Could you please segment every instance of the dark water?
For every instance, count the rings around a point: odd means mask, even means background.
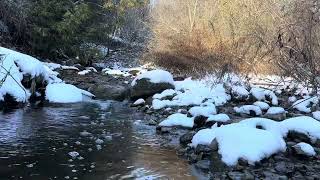
[[[97,102],[99,101],[76,104],[58,105],[41,108],[28,108],[16,110],[5,114],[0,114],[0,180],[15,179],[42,180],[51,179],[74,179],[95,180],[118,179],[201,179],[195,170],[184,160],[178,158],[174,150],[166,149],[160,146],[161,138],[157,137],[154,127],[147,126],[137,120],[143,119],[142,115],[135,112],[122,103],[108,102]],[[78,152],[79,156],[72,158],[68,153],[74,151]],[[88,132],[91,134],[85,133],[80,132]]]

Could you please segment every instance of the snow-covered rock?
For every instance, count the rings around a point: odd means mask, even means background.
[[[141,98],[137,100],[133,103],[133,106],[137,106],[144,105],[145,104],[145,100]]]
[[[254,116],[258,116],[262,115],[262,111],[261,111],[260,107],[253,105],[244,105],[240,107],[234,107],[234,111],[237,113],[241,114],[245,114]]]
[[[143,79],[147,79],[152,83],[166,83],[174,85],[174,82],[172,74],[170,72],[162,70],[151,70],[153,71],[149,71],[137,76],[133,81],[132,80],[131,86],[133,86],[137,85],[137,81]]]
[[[0,79],[3,83],[0,88],[0,101],[4,100],[4,96],[8,94],[12,96],[17,102],[25,102],[29,100],[31,93],[41,94],[38,92],[31,92],[23,86],[21,82],[25,76],[30,76],[31,79],[36,78],[40,78],[47,83],[46,92],[50,93],[45,95],[49,101],[62,103],[69,102],[68,100],[72,100],[70,102],[83,101],[82,94],[90,97],[94,96],[90,93],[77,88],[71,85],[64,84],[62,80],[57,77],[58,73],[51,70],[57,68],[62,67],[52,63],[48,65],[55,67],[49,67],[35,58],[31,57],[31,56],[1,47],[0,48],[0,52],[3,56],[2,63],[2,67],[0,67]]]
[[[275,120],[280,121],[286,119],[286,113],[287,113],[284,108],[280,107],[270,107],[264,116],[264,117]]]
[[[245,87],[238,85],[234,86],[232,86],[231,89],[231,93],[233,98],[237,100],[246,101],[244,100],[248,99],[250,93],[249,92]]]
[[[209,115],[207,121],[208,122],[212,121],[217,122],[226,122],[230,121],[230,117],[226,114],[218,114],[214,115]]]
[[[272,105],[278,105],[278,99],[274,92],[273,91],[261,88],[254,87],[256,88],[252,88],[250,92],[253,96],[254,97],[259,101],[262,101],[271,100]]]
[[[198,106],[192,107],[189,111],[190,114],[195,117],[197,116],[201,116],[210,117],[208,116],[213,115],[217,113],[215,105],[211,103],[210,103],[205,106]]]
[[[314,119],[319,120],[320,120],[320,111],[314,111],[316,112],[312,112],[312,115]]]
[[[280,125],[288,130],[286,131],[295,131],[306,135],[313,141],[317,141],[315,140],[320,139],[320,122],[316,120],[311,117],[305,116],[299,116],[301,117],[296,117],[287,119],[281,122],[278,123],[282,124]]]
[[[299,111],[302,112],[306,113],[310,113],[311,111],[311,107],[312,107],[318,104],[319,99],[317,98],[319,97],[310,97],[302,99],[301,99],[294,102],[292,106],[293,107]]]
[[[283,138],[268,131],[263,130],[255,128],[248,127],[238,123],[227,125],[218,128],[210,129],[205,129],[200,131],[194,136],[192,140],[192,144],[194,147],[200,144],[209,144],[215,139],[218,143],[219,150],[218,153],[222,156],[222,160],[226,165],[231,166],[236,165],[240,158],[247,160],[251,164],[253,164],[278,152],[285,151],[286,149],[286,145]]]
[[[167,89],[174,89],[174,82],[172,74],[166,71],[160,70],[152,70],[154,71],[149,71],[137,76],[132,82],[131,84],[131,88],[130,95],[132,99],[148,97],[153,95],[157,93],[161,93],[163,91]]]
[[[80,102],[86,100],[87,98],[91,98],[95,96],[94,95],[86,91],[80,89],[74,86],[69,84],[60,83],[57,83],[53,84],[49,84],[46,88],[46,98],[49,102],[56,103],[71,103]]]
[[[283,109],[285,108],[279,107],[270,107],[267,112],[266,114],[271,115],[280,114],[285,113],[287,112]]]
[[[256,102],[252,104],[254,105],[260,107],[261,110],[268,110],[270,108],[269,104],[266,103],[261,101],[256,101]]]
[[[175,90],[177,94],[177,95],[174,96],[172,100],[164,100],[154,99],[152,105],[154,109],[161,109],[166,107],[175,106],[191,106],[189,105],[195,106],[200,105],[205,101],[213,103],[217,106],[220,106],[226,103],[231,99],[230,95],[227,94],[225,89],[222,84],[218,84],[214,86],[208,84],[204,82],[196,80],[191,80],[193,79],[189,78],[182,81],[176,81],[175,84]]]
[[[315,156],[316,154],[316,153],[313,147],[309,144],[302,142],[299,143],[293,146],[293,150],[294,149],[296,154],[300,155],[309,156]]]
[[[176,113],[171,115],[166,119],[159,124],[159,126],[169,127],[174,126],[180,126],[184,127],[191,128],[194,126],[194,118],[187,117],[185,114]]]
[[[155,94],[153,97],[153,99],[159,99],[161,100],[168,97],[173,97],[176,93],[176,91],[172,89],[168,89],[164,91],[159,94]]]

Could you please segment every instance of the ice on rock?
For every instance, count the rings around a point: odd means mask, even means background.
[[[194,118],[187,117],[185,114],[177,113],[172,115],[171,115],[166,119],[159,124],[159,126],[169,127],[174,126],[179,126],[191,128],[194,126]]]
[[[254,114],[258,116],[262,115],[262,111],[261,111],[260,107],[253,105],[244,105],[240,107],[234,107],[234,111],[237,113],[241,113],[251,115],[252,112],[256,113]]]

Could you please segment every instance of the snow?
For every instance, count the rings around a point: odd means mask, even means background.
[[[297,144],[292,147],[300,147],[301,149],[306,155],[311,156],[315,156],[316,154],[316,153],[313,147],[309,144],[302,142],[301,142]]]
[[[265,118],[248,118],[250,119],[246,119],[239,122],[239,124],[242,124],[246,126],[247,127],[256,128],[259,126],[264,130],[268,131],[275,135],[279,135],[280,137],[284,137],[286,136],[288,132],[287,128],[283,127],[279,122],[275,121]]]
[[[311,109],[312,105],[318,104],[319,99],[316,97],[306,97],[306,98],[298,100],[295,102],[294,102],[292,106],[296,109],[302,112],[309,113],[311,112]]]
[[[145,104],[145,100],[141,98],[137,100],[132,104],[136,106]]]
[[[166,119],[159,124],[159,126],[171,127],[172,126],[179,126],[191,128],[194,126],[194,118],[187,117],[185,114],[178,113],[170,115],[167,119]]]
[[[244,105],[240,107],[234,107],[234,111],[237,113],[241,113],[250,115],[250,111],[256,112],[255,113],[257,116],[262,115],[262,111],[261,111],[260,107],[253,105]]]
[[[267,100],[267,97],[271,98],[271,101],[272,105],[278,105],[278,99],[274,92],[273,92],[270,90],[265,89],[256,87],[254,88],[252,88],[250,92],[258,101],[263,101]]]
[[[249,164],[253,164],[278,152],[282,152],[286,150],[286,145],[284,141],[281,137],[275,135],[268,131],[242,126],[239,124],[230,124],[232,125],[227,125],[220,128],[216,128],[216,139],[219,145],[219,154],[221,154],[223,162],[230,166],[236,165],[239,159],[242,158],[248,161]]]
[[[199,131],[194,135],[192,139],[192,144],[190,144],[194,147],[196,147],[198,145],[210,145],[213,140],[215,139],[216,135],[215,129],[217,129],[215,128],[213,129],[203,129]]]
[[[320,122],[310,117],[306,116],[299,116],[301,117],[296,117],[287,119],[279,123],[288,130],[286,131],[294,131],[305,134],[306,135],[313,141],[320,139]]]
[[[0,88],[0,100],[4,100],[4,95],[9,94],[14,97],[17,102],[27,102],[30,96],[30,92],[22,86],[21,82],[23,79],[23,75],[29,75],[33,78],[34,77],[42,77],[47,84],[46,94],[47,98],[50,102],[65,102],[68,100],[72,100],[72,102],[77,102],[81,99],[79,94],[83,94],[89,97],[93,97],[94,96],[90,93],[77,88],[71,85],[64,84],[62,80],[57,77],[58,73],[52,70],[59,68],[64,68],[61,65],[53,63],[44,63],[28,55],[20,53],[15,51],[0,47],[0,53],[4,57],[1,62],[2,67],[0,69],[0,79],[3,83]],[[7,76],[7,70],[10,71],[10,75]],[[34,92],[37,94],[39,92]]]
[[[260,107],[261,110],[267,110],[271,107],[266,103],[261,101],[255,101],[257,102],[253,103],[253,105]]]
[[[280,114],[285,113],[287,112],[283,109],[285,108],[279,107],[270,107],[267,112],[266,114],[274,115],[275,114]]]
[[[91,72],[91,70],[85,70],[78,72],[78,75],[85,75]]]
[[[193,137],[192,142],[192,146],[196,147],[199,144],[204,144],[208,145],[215,139],[217,140],[219,147],[218,153],[222,156],[222,160],[226,165],[231,166],[236,165],[239,159],[242,158],[248,161],[248,163],[253,164],[276,153],[281,151],[285,151],[286,145],[282,137],[276,135],[271,132],[264,130],[254,128],[238,123],[227,125],[212,129],[207,129],[201,130]]]
[[[226,114],[218,114],[216,115],[209,115],[208,120],[207,118],[207,122],[213,121],[218,122],[225,122],[230,121],[230,117]]]
[[[155,94],[153,97],[153,99],[160,99],[170,96],[174,96],[172,95],[176,94],[176,91],[172,89],[166,89],[168,90],[164,90],[162,93],[158,94]]]
[[[236,85],[238,86],[234,86],[230,87],[232,88],[232,93],[237,95],[241,97],[242,96],[247,97],[249,94],[248,90],[244,87],[242,86]]]
[[[312,115],[314,119],[319,120],[320,120],[320,111],[314,111],[316,112],[312,112]]]
[[[291,96],[288,98],[288,102],[293,103],[298,100],[297,99],[295,96]]]
[[[94,97],[94,95],[86,91],[80,89],[72,85],[68,84],[61,83],[57,83],[55,84],[51,84],[47,85],[45,93],[46,94],[46,98],[49,102],[58,103],[72,103],[84,101],[86,96],[89,97]]]
[[[217,113],[215,105],[211,103],[210,103],[208,104],[206,105],[208,106],[198,106],[192,107],[189,111],[190,114],[195,117],[200,115],[202,116],[209,117],[209,116]]]
[[[149,79],[151,83],[168,83],[174,85],[174,82],[172,74],[167,71],[161,70],[152,70],[139,75],[132,81],[131,86],[135,86],[137,80],[145,79]]]
[[[223,84],[217,84],[213,86],[210,83],[210,85],[203,81],[195,80],[190,79],[192,78],[188,78],[183,81],[176,81],[175,84],[175,90],[177,94],[178,95],[174,96],[172,100],[164,100],[154,99],[152,105],[154,109],[160,109],[165,107],[176,106],[188,106],[192,105],[193,106],[200,105],[205,101],[213,103],[217,106],[219,106],[223,105],[229,101],[231,96],[227,94],[223,86]]]
[[[101,71],[104,72],[106,74],[114,76],[122,76],[126,77],[131,75],[127,72],[123,70],[119,69],[114,69],[106,68]]]

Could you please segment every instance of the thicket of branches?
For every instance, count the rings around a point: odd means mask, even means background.
[[[145,55],[144,60],[149,61],[182,74],[194,73],[201,74],[208,72],[213,72],[222,74],[226,72],[257,73],[278,73],[282,75],[288,75],[293,77],[300,81],[306,81],[318,84],[319,58],[320,49],[319,44],[320,29],[319,28],[319,0],[198,0],[159,0],[157,7],[152,12],[153,21],[151,27],[154,36],[149,45],[148,51]]]

